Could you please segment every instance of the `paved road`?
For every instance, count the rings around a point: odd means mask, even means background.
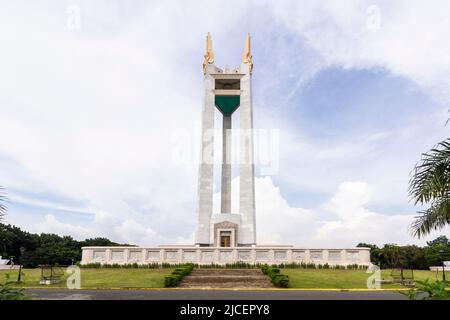
[[[34,299],[53,300],[404,300],[406,297],[396,292],[384,291],[373,292],[363,291],[316,291],[294,290],[187,290],[87,290],[47,289],[29,289],[25,292]]]

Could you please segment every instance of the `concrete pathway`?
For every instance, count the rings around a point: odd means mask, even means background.
[[[405,296],[397,292],[387,291],[317,291],[288,289],[250,290],[210,290],[188,289],[165,289],[143,290],[78,290],[56,289],[27,289],[25,293],[33,299],[54,300],[406,300]]]

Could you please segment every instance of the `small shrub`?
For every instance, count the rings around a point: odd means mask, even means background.
[[[171,274],[165,277],[165,287],[176,287],[184,277],[191,273],[194,268],[194,264],[186,264],[180,266],[174,270]]]
[[[407,293],[401,292],[401,293],[407,296],[411,300],[419,300],[417,299],[426,300],[450,300],[450,292],[446,290],[450,282],[442,281],[430,282],[428,278],[424,281],[416,281],[417,289],[412,289],[406,292]]]
[[[280,269],[278,268],[271,267],[266,264],[261,266],[261,271],[270,278],[272,283],[276,286],[279,287],[283,287],[285,288],[289,286],[289,280],[288,276],[280,273]]]
[[[2,284],[0,284],[0,300],[23,300],[27,298],[23,292],[23,289],[19,289],[13,288],[10,286],[14,283],[11,281],[9,281],[9,275],[5,275],[6,281],[6,283]]]

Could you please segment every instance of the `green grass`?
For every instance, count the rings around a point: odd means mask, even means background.
[[[373,273],[367,273],[363,270],[351,270],[313,269],[282,269],[281,272],[289,276],[291,288],[298,288],[343,289],[367,289],[367,280]],[[414,270],[414,276],[415,280],[424,280],[428,278],[432,281],[436,280],[436,273],[431,271],[423,270]],[[404,288],[403,286],[394,284],[383,284],[381,289],[395,289]],[[390,280],[393,278],[390,276],[391,270],[382,270],[382,279],[386,280]],[[442,281],[442,273],[440,273],[438,279]]]
[[[172,272],[172,269],[81,269],[81,289],[104,288],[164,288],[164,277]],[[24,269],[23,274],[22,283],[17,287],[43,287],[66,288],[66,282],[67,276],[63,277],[61,282],[57,284],[44,286],[39,284],[41,270],[39,269]],[[10,276],[9,281],[16,281],[18,274],[18,270],[0,270],[0,283],[6,282],[6,273]]]
[[[164,277],[172,272],[174,269],[81,269],[81,288],[85,289],[100,288],[164,288]],[[321,269],[281,269],[281,272],[289,276],[291,288],[302,288],[306,289],[310,288],[333,289],[366,289],[367,278],[372,275],[362,270],[343,270]],[[66,275],[60,283],[49,286],[43,286],[39,285],[40,275],[40,269],[23,269],[24,275],[22,284],[18,285],[20,287],[41,287],[66,288]],[[433,281],[436,280],[436,272],[424,270],[418,270],[414,271],[414,280],[424,280],[428,278]],[[6,281],[5,275],[10,274],[10,281],[16,281],[19,270],[0,270],[0,284]],[[399,285],[387,284],[382,286],[383,289],[394,289],[405,288]],[[388,280],[391,279],[390,270],[382,270],[382,279]],[[442,280],[442,273],[438,273],[438,279]]]

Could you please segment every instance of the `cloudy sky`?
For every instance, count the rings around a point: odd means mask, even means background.
[[[270,150],[271,160],[270,170],[258,164],[256,184],[257,235],[259,244],[279,243],[306,246],[355,246],[358,242],[383,243],[423,243],[439,234],[450,235],[448,228],[420,241],[411,237],[407,229],[419,208],[414,206],[406,195],[410,173],[421,154],[448,136],[450,128],[445,126],[450,102],[450,43],[448,39],[450,4],[446,1],[227,1],[120,1],[116,0],[26,1],[0,1],[0,184],[5,188],[9,199],[7,221],[33,232],[50,232],[71,235],[78,239],[105,236],[115,241],[146,245],[170,243],[193,243],[196,218],[197,161],[202,97],[202,66],[205,36],[209,30],[213,36],[216,65],[236,67],[240,64],[246,32],[252,35],[254,123],[256,128],[275,139],[259,139],[258,148]],[[236,191],[237,175],[232,183]]]

